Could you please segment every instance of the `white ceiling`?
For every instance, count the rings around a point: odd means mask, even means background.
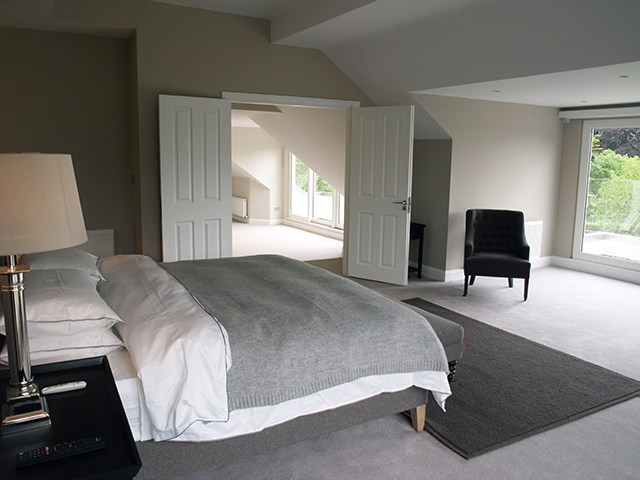
[[[640,103],[640,35],[636,20],[640,17],[640,2],[635,0],[271,0],[154,0],[163,2],[271,20],[273,38],[277,44],[307,47],[321,50],[378,105],[416,103],[413,94],[432,94],[563,108]],[[0,0],[0,25],[56,30],[87,32],[92,26],[58,22],[50,17],[54,0]],[[420,113],[417,117],[417,138],[421,138],[418,123],[430,123]],[[103,30],[95,33],[126,36],[127,32]]]
[[[640,61],[622,64],[563,72],[465,85],[422,90],[413,93],[440,95],[466,98],[562,108],[633,103],[640,101]]]

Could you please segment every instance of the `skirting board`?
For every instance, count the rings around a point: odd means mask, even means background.
[[[423,265],[422,274],[426,277],[432,280],[446,282],[464,280],[464,269],[457,269],[444,271],[427,265]],[[553,265],[553,257],[537,257],[531,259],[532,264],[532,268],[538,268]],[[409,262],[410,266],[415,267],[417,266],[417,262]]]
[[[283,223],[282,219],[252,219],[248,217],[246,218],[234,215],[232,215],[233,222],[235,221],[252,225],[279,225]]]
[[[631,283],[640,284],[640,272],[636,272],[629,270],[597,264],[569,258],[553,256],[551,261],[551,265],[559,267],[583,272],[623,281]]]
[[[640,272],[635,272],[628,270],[596,264],[579,260],[554,256],[532,258],[532,269],[548,266],[554,266],[583,272],[637,284],[640,284]],[[432,280],[448,282],[453,281],[464,280],[464,269],[449,270],[445,271],[424,265],[423,266],[423,276]],[[416,262],[410,262],[410,266],[417,266]]]

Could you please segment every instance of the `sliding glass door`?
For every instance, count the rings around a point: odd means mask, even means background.
[[[577,204],[576,227],[574,239],[574,258],[629,269],[640,271],[640,119],[590,120],[584,122],[580,172],[579,195]]]

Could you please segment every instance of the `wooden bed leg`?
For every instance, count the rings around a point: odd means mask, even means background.
[[[412,423],[413,428],[418,432],[420,432],[424,430],[425,423],[426,419],[426,404],[419,406],[410,410]]]

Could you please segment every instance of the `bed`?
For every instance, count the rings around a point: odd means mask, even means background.
[[[429,323],[415,312],[349,280],[301,262],[273,255],[160,264],[143,255],[119,255],[97,262],[97,258],[78,249],[27,255],[20,262],[30,264],[32,272],[24,276],[32,362],[36,364],[106,354],[143,462],[139,478],[169,478],[410,409],[419,430],[428,392],[442,408],[449,393],[448,366],[443,348]],[[1,352],[0,362],[6,362],[6,352]]]

